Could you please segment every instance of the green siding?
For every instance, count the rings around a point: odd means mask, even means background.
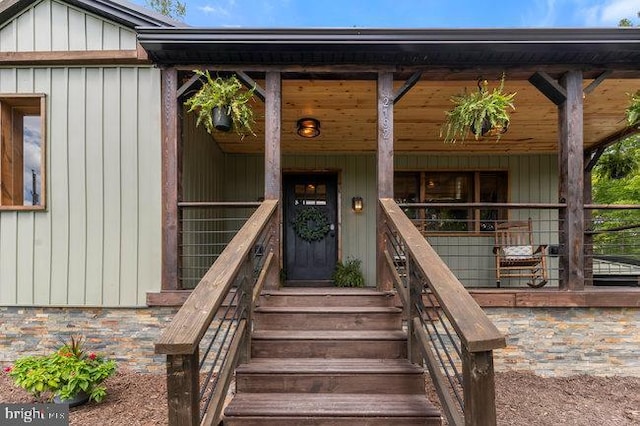
[[[145,304],[146,291],[160,291],[161,222],[160,71],[150,67],[62,67],[58,68],[0,68],[0,93],[45,93],[47,97],[47,159],[46,212],[0,212],[0,305],[72,305],[141,306]]]
[[[0,29],[0,52],[61,51],[106,50],[117,50],[136,49],[136,33],[128,28],[108,21],[62,2],[49,0],[43,0],[26,9],[13,19],[5,23]]]
[[[351,256],[362,259],[367,285],[375,285],[375,235],[376,171],[375,156],[370,154],[316,154],[312,155],[283,155],[283,170],[324,170],[331,169],[340,171],[342,259]],[[552,203],[557,201],[557,185],[558,177],[556,156],[552,154],[537,155],[453,155],[416,154],[396,154],[395,159],[396,170],[473,170],[492,169],[509,170],[510,202]],[[492,236],[482,237],[431,237],[431,241],[451,267],[463,269],[470,275],[490,282],[495,275],[491,253]],[[226,154],[224,200],[252,201],[263,195],[264,158],[260,155]],[[546,228],[540,230],[544,238],[552,238],[548,243],[558,243],[550,228],[556,224],[548,221],[557,219],[557,211],[525,210],[511,215],[513,219],[522,218],[545,219]],[[354,214],[350,208],[351,198],[357,195],[364,197],[365,209],[364,214]],[[550,271],[557,269],[556,259],[550,259]],[[465,284],[474,286],[474,280],[467,280]]]

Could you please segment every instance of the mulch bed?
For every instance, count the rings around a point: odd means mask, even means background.
[[[594,426],[615,425],[640,425],[640,377],[597,377],[584,375],[560,378],[545,378],[526,372],[496,373],[496,394],[499,425],[533,426],[564,425]],[[92,403],[70,410],[71,425],[97,424],[102,425],[167,425],[166,388],[164,376],[120,371],[107,381],[108,395],[101,404]],[[5,374],[0,374],[0,402],[8,403],[33,402],[33,397],[15,386]]]

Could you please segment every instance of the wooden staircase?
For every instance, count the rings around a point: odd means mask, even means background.
[[[259,305],[254,312],[254,329],[252,333],[252,358],[249,363],[238,366],[236,373],[236,394],[225,410],[224,425],[285,425],[442,425],[440,413],[425,397],[423,370],[408,361],[406,333],[402,330],[402,311],[393,305],[394,297],[390,294],[363,289],[311,288],[289,289],[263,292]]]

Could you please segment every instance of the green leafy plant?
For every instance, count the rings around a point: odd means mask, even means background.
[[[640,125],[640,89],[633,94],[629,94],[630,98],[630,103],[625,112],[627,121],[629,126],[633,126]]]
[[[349,258],[344,262],[338,262],[332,276],[332,279],[337,287],[364,287],[365,282],[363,274],[361,270],[361,260],[353,258]]]
[[[210,134],[214,129],[213,114],[214,108],[220,109],[231,116],[233,129],[243,138],[249,134],[256,136],[252,128],[255,123],[253,108],[248,104],[253,98],[254,88],[245,91],[242,84],[234,74],[224,79],[219,76],[212,78],[208,71],[193,70],[197,74],[206,79],[199,91],[198,91],[184,103],[189,108],[188,112],[197,112],[197,126],[203,124]]]
[[[116,371],[116,363],[111,360],[106,360],[92,352],[87,354],[83,348],[84,338],[72,336],[69,342],[64,344],[52,354],[45,356],[27,356],[19,358],[13,365],[4,369],[14,381],[17,386],[21,387],[32,394],[38,399],[43,398],[51,399],[56,395],[63,401],[74,398],[81,391],[85,392],[91,400],[98,402],[102,401],[106,394],[106,388],[102,382]]]
[[[509,109],[515,110],[513,102],[516,93],[503,93],[505,76],[503,74],[498,87],[490,91],[486,80],[478,81],[478,90],[469,92],[465,88],[465,93],[451,98],[451,100],[455,105],[453,109],[446,112],[446,120],[441,130],[440,136],[447,142],[465,141],[470,129],[476,140],[487,134],[495,136],[497,141],[509,126]]]

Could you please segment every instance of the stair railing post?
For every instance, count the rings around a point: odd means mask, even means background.
[[[200,424],[199,401],[199,352],[196,346],[194,354],[167,354],[167,389],[169,426],[195,426]]]
[[[247,326],[240,352],[239,363],[248,363],[251,357],[251,329],[253,313],[253,302],[252,304],[253,290],[252,286],[253,282],[252,275],[253,275],[252,264],[252,256],[249,256],[245,261],[240,272],[240,279],[237,291],[241,292],[241,296],[238,300],[240,311],[242,313],[241,318],[245,318]]]
[[[422,365],[423,360],[416,335],[414,331],[413,318],[419,317],[420,313],[418,308],[422,303],[421,297],[422,293],[421,289],[422,285],[421,281],[412,273],[414,269],[413,260],[407,251],[406,256],[406,270],[407,282],[409,293],[409,302],[407,324],[408,359],[413,363]]]
[[[492,351],[470,352],[463,344],[462,348],[464,413],[465,421],[465,426],[496,426],[495,386],[493,359]]]

